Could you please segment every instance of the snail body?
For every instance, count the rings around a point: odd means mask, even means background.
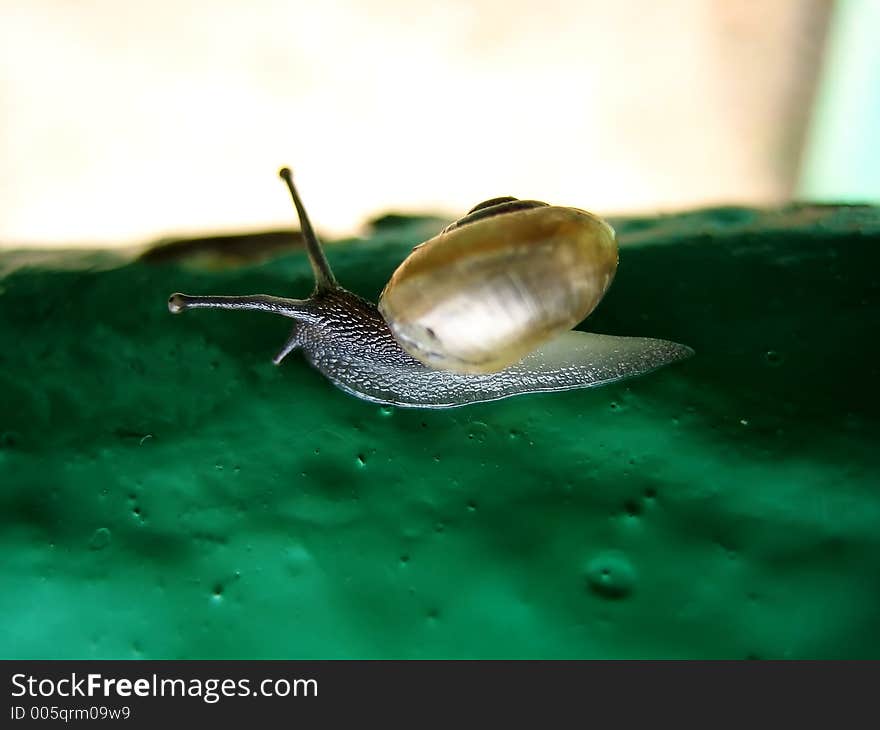
[[[391,277],[380,298],[378,306],[342,288],[335,279],[294,186],[291,173],[286,168],[281,171],[299,215],[302,233],[317,283],[312,296],[304,300],[258,295],[240,297],[171,295],[167,306],[174,314],[193,307],[266,311],[294,319],[293,333],[273,360],[278,365],[292,350],[301,349],[307,361],[341,389],[364,400],[403,407],[448,408],[528,393],[592,387],[642,374],[691,355],[691,348],[666,340],[601,335],[569,330],[594,309],[612,281],[618,261],[613,229],[597,217],[580,210],[506,198],[488,200],[414,250]]]

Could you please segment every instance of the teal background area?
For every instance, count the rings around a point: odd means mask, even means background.
[[[877,39],[880,26],[880,2],[876,0],[835,0],[825,47],[824,59],[812,111],[797,188],[798,196],[803,199],[879,203],[880,199],[880,46]]]
[[[616,284],[584,329],[673,339],[694,347],[696,357],[640,379],[593,390],[528,396],[443,412],[384,408],[345,396],[294,355],[278,369],[269,360],[287,336],[287,321],[258,313],[192,312],[173,318],[165,309],[169,292],[306,296],[312,284],[304,255],[294,251],[233,269],[209,270],[184,261],[119,260],[110,254],[3,255],[0,285],[0,550],[0,658],[695,657],[880,657],[880,480],[877,322],[880,309],[880,210],[874,208],[807,207],[765,212],[722,208],[666,218],[615,220],[623,242]],[[372,299],[411,246],[427,236],[420,221],[397,220],[368,239],[332,245],[327,254],[342,284]]]

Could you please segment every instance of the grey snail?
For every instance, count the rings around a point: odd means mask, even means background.
[[[167,302],[172,314],[196,307],[264,311],[294,319],[293,332],[273,360],[276,365],[295,349],[301,349],[307,361],[345,392],[374,403],[415,408],[448,408],[531,393],[593,387],[640,375],[694,354],[690,347],[659,339],[602,335],[570,330],[594,310],[613,280],[618,260],[615,232],[605,221],[583,210],[506,197],[484,201],[431,239],[419,245],[395,271],[375,305],[339,286],[311,225],[288,168],[278,173],[287,185],[299,217],[302,235],[315,279],[315,288],[309,299],[291,299],[265,295],[235,296],[191,296],[175,292]]]

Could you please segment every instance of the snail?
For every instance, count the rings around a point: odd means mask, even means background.
[[[315,280],[315,289],[309,299],[291,299],[265,295],[235,296],[191,296],[175,292],[167,302],[172,314],[195,308],[258,310],[288,317],[294,321],[293,331],[273,361],[278,366],[294,349],[301,349],[307,361],[345,392],[374,403],[415,408],[449,408],[530,393],[592,387],[646,373],[694,354],[689,347],[664,340],[594,334],[571,330],[594,309],[612,282],[617,266],[617,244],[613,229],[601,219],[582,210],[507,197],[484,201],[431,239],[419,245],[395,271],[375,305],[339,286],[314,232],[288,167],[280,170],[299,217],[302,235]]]

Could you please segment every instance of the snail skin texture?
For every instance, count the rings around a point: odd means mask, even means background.
[[[665,340],[602,335],[570,330],[594,309],[610,285],[617,267],[617,245],[612,228],[599,218],[581,210],[507,198],[487,200],[427,242],[419,245],[392,275],[376,306],[341,287],[336,281],[294,185],[289,168],[279,171],[288,187],[299,216],[302,235],[317,284],[310,298],[302,300],[263,295],[239,296],[190,296],[176,292],[167,301],[172,314],[192,307],[266,311],[295,320],[292,333],[273,361],[278,364],[295,349],[301,349],[307,361],[341,389],[361,399],[383,404],[419,408],[449,408],[529,393],[592,387],[643,374],[694,354],[689,347]]]

